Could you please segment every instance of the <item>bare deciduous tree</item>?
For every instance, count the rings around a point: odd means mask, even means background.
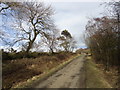
[[[43,46],[44,44],[49,50],[49,52],[53,53],[57,51],[58,43],[58,39],[57,39],[59,35],[59,30],[54,27],[53,26],[53,30],[49,32],[45,33],[44,34],[42,37]]]
[[[12,12],[12,15],[14,19],[13,22],[12,28],[16,30],[16,35],[14,39],[14,45],[15,43],[24,42],[23,44],[26,44],[26,52],[29,52],[38,36],[44,35],[44,33],[49,32],[54,26],[53,19],[52,21],[51,17],[54,13],[54,12],[51,6],[45,6],[44,3],[40,2],[39,3],[37,2],[21,2],[22,7],[18,7],[14,8],[14,12]]]

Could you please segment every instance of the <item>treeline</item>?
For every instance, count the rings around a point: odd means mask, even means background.
[[[31,55],[31,51],[40,52],[42,47],[45,51],[53,54],[54,53],[63,51],[68,52],[73,52],[76,47],[76,42],[73,37],[68,30],[63,30],[61,33],[60,31],[56,26],[52,17],[54,15],[54,11],[52,7],[50,5],[46,5],[42,2],[4,2],[0,1],[0,15],[2,18],[2,24],[0,25],[2,29],[1,29],[0,33],[0,37],[1,45],[12,47],[14,47],[14,46],[18,48],[20,52],[17,51],[16,53],[14,52],[16,57],[23,57],[26,55],[27,57],[32,56],[36,56],[35,54]],[[3,59],[8,57],[4,57],[5,55],[9,57],[13,55],[14,57],[14,54],[10,55],[12,54],[9,55],[9,52],[3,52]],[[13,50],[14,51],[14,48],[12,48]],[[43,50],[42,52],[44,52]]]
[[[88,21],[88,24],[86,26],[86,35],[85,33],[86,43],[87,45],[90,49],[93,57],[97,64],[98,63],[104,64],[106,72],[107,71],[109,71],[112,66],[113,68],[113,66],[117,68],[118,74],[119,76],[120,74],[120,1],[118,2],[112,2],[108,3],[109,8],[111,12],[109,12],[113,14],[106,16],[108,15],[98,18],[94,18]],[[120,78],[118,82],[119,84],[120,82]]]
[[[13,60],[25,58],[36,58],[40,56],[50,56],[50,53],[44,52],[30,52],[28,53],[20,51],[22,52],[8,52],[2,51],[2,58],[3,62],[7,60]]]
[[[48,57],[52,56],[56,56],[60,59],[62,60],[63,58],[64,60],[67,55],[69,56],[70,54],[70,56],[76,54],[72,52],[68,52],[66,53],[65,51],[57,52],[53,54],[48,52],[31,52],[27,53],[22,51],[18,52],[8,52],[2,51],[2,57],[3,63],[7,61],[8,60],[14,60],[26,58],[34,58],[32,59],[38,58],[44,56],[48,56]]]

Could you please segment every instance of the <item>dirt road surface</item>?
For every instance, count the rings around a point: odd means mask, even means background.
[[[84,57],[86,56],[82,55],[84,56],[80,56],[78,57],[63,68],[55,73],[51,76],[49,77],[45,80],[39,83],[35,88],[85,88],[85,80],[84,76],[85,78],[83,67],[84,61]]]

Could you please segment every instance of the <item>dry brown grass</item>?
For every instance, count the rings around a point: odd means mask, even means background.
[[[101,70],[97,68],[97,64],[95,64],[95,63],[92,59],[87,57],[86,64],[85,62],[85,67],[86,73],[85,71],[86,79],[86,88],[111,88],[111,86],[104,77],[105,76]]]
[[[113,67],[115,66],[109,68],[109,71],[105,71],[104,68],[106,67],[102,64],[97,64],[97,67],[104,73],[104,77],[107,81],[108,82],[110,83],[112,87],[117,88],[118,87],[116,83],[117,83],[118,75],[117,71],[117,67]]]
[[[96,64],[92,58],[90,57],[85,58],[87,59],[86,64],[86,74],[87,72],[86,77],[88,77],[87,82],[87,87],[90,88],[108,88],[112,87],[113,88],[117,88],[118,87],[116,83],[117,83],[118,76],[117,72],[117,68],[116,67],[112,67],[108,70],[110,71],[105,71],[105,66],[102,64]]]
[[[29,59],[25,58],[26,59],[12,60],[8,61],[4,63],[3,64],[3,81],[2,79],[3,84],[2,87],[5,88],[10,88],[15,85],[16,85],[21,82],[27,81],[28,79],[33,77],[34,76],[39,75],[45,72],[46,71],[51,69],[55,67],[61,63],[62,63],[72,56],[73,55],[67,54],[57,54],[55,55],[45,56],[41,56],[38,58],[33,59]]]

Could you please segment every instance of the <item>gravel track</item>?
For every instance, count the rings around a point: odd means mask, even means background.
[[[83,58],[86,56],[82,55],[84,56],[80,56],[78,57],[63,68],[58,71],[49,77],[45,80],[39,83],[35,88],[85,88],[85,78],[84,71],[83,67],[85,59]]]

